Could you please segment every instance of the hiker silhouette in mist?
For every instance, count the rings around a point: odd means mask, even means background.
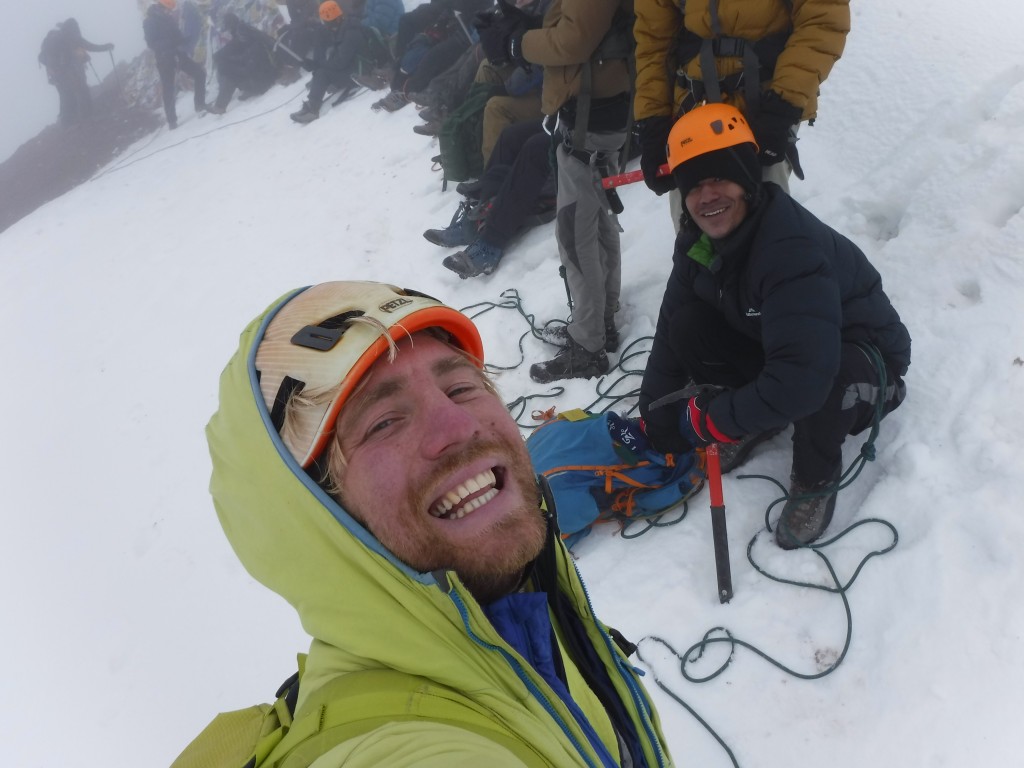
[[[46,69],[49,82],[57,89],[59,97],[59,123],[66,127],[90,117],[92,113],[92,101],[86,75],[86,67],[90,60],[89,52],[104,52],[113,50],[113,43],[95,44],[88,41],[83,37],[77,19],[69,18],[47,34],[43,41],[38,60]]]
[[[208,110],[205,99],[206,69],[193,60],[185,48],[186,41],[173,12],[177,6],[176,0],[160,0],[151,5],[147,11],[143,24],[145,41],[154,54],[161,84],[165,115],[169,128],[175,129],[178,124],[176,109],[176,77],[179,69],[193,80],[194,104],[197,113],[201,114]]]

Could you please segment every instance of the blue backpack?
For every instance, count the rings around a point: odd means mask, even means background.
[[[537,427],[527,438],[526,444],[537,472],[546,478],[555,501],[557,521],[566,545],[571,547],[588,534],[595,523],[615,520],[625,526],[630,520],[658,515],[693,495],[702,487],[704,479],[703,465],[695,451],[676,454],[662,454],[648,447],[631,447],[612,436],[621,434],[625,419],[612,412],[594,414],[578,409],[567,411]]]

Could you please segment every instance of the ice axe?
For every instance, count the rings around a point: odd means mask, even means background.
[[[729,602],[733,595],[730,558],[729,553],[720,461],[718,444],[713,442],[706,446],[706,474],[709,487],[713,542],[719,600],[722,604]],[[682,400],[688,400],[701,392],[704,387],[700,385],[693,385],[666,395],[650,404],[651,410]]]
[[[642,170],[637,170],[603,178],[601,182],[602,188],[606,190],[640,181],[644,179]],[[670,175],[670,170],[668,164],[664,164],[658,168],[657,176],[660,177]]]
[[[279,48],[289,55],[301,66],[306,60],[288,47],[280,39],[276,39],[273,46],[272,50],[276,51]]]

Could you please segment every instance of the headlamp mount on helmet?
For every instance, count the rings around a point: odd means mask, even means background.
[[[373,364],[399,341],[421,331],[437,327],[446,333],[452,343],[482,367],[483,349],[479,333],[469,318],[428,295],[382,283],[364,282],[328,282],[310,287],[288,296],[272,310],[258,343],[254,359],[254,373],[271,420],[292,456],[306,469],[317,459],[326,445],[342,407]],[[303,394],[303,408],[288,408],[289,402],[298,392]]]

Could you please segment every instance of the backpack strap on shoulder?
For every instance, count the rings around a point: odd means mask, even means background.
[[[172,764],[171,768],[253,768],[263,764],[266,757],[283,738],[292,724],[300,679],[304,669],[306,654],[300,654],[298,658],[298,671],[286,680],[277,691],[277,698],[274,704],[261,704],[235,711],[218,714],[207,726],[182,752]]]
[[[387,669],[348,673],[328,682],[303,703],[302,711],[270,754],[255,766],[266,768],[305,768],[330,750],[348,740],[368,733],[386,724],[401,721],[425,721],[442,723],[474,732],[500,745],[522,759],[525,764],[533,765],[544,761],[529,743],[498,723],[492,713],[456,692],[438,685],[426,679]]]

